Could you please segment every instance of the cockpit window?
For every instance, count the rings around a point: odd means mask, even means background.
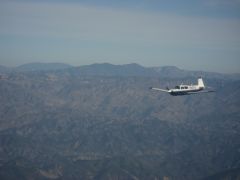
[[[180,87],[179,86],[175,86],[175,89],[180,89]]]
[[[176,86],[176,89],[188,89],[188,86],[184,86],[178,87],[180,86]]]

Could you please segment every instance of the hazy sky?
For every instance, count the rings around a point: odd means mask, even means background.
[[[21,0],[0,0],[0,65],[14,66],[30,62],[62,62],[74,65],[82,65],[95,63],[108,62],[113,64],[138,63],[145,66],[156,66],[173,65],[185,69],[211,71],[233,73],[237,72],[240,73],[240,0],[100,0]]]

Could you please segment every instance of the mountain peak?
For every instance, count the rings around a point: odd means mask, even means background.
[[[153,73],[152,70],[141,66],[135,63],[119,65],[115,65],[107,63],[102,63],[100,64],[96,64],[81,66],[78,67],[77,70],[81,74],[99,76],[99,75],[102,76],[144,76],[153,75],[154,71]]]
[[[15,68],[20,71],[46,71],[53,70],[66,69],[72,67],[72,66],[67,64],[61,63],[41,63],[36,62],[32,63],[29,63],[21,65]]]

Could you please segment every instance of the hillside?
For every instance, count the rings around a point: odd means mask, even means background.
[[[0,179],[152,179],[188,180],[209,178],[215,174],[219,177],[223,172],[236,173],[235,170],[240,168],[240,81],[234,77],[220,74],[210,73],[204,79],[206,84],[217,89],[216,93],[189,96],[173,97],[167,94],[149,91],[148,87],[153,86],[164,87],[182,83],[188,83],[195,82],[198,72],[191,72],[180,79],[178,75],[169,77],[159,75],[163,73],[185,71],[173,68],[167,70],[162,69],[158,70],[151,68],[145,68],[135,64],[118,66],[107,64],[96,65],[50,71],[13,72],[6,74],[7,78],[0,80]]]

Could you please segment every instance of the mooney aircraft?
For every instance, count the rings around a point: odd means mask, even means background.
[[[166,89],[162,89],[151,87],[150,88],[150,89],[160,91],[169,93],[171,95],[175,96],[184,95],[188,95],[202,93],[207,93],[216,92],[213,90],[206,90],[206,88],[203,82],[203,80],[200,76],[200,78],[198,78],[198,84],[196,85],[183,85],[183,84],[175,86],[175,88],[171,89],[170,89],[167,87]]]

